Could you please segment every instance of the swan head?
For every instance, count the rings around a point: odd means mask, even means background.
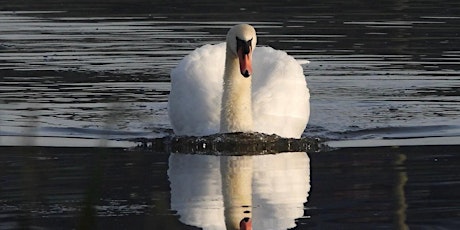
[[[239,61],[240,71],[243,77],[248,77],[252,75],[252,53],[255,48],[257,41],[256,32],[254,28],[250,25],[246,24],[239,24],[231,28],[227,34],[226,40],[227,46],[227,52],[231,52],[231,54],[238,57]]]
[[[250,218],[247,217],[243,218],[240,222],[240,230],[252,230],[252,220]]]

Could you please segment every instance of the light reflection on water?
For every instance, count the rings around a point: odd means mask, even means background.
[[[0,14],[2,19],[0,39],[0,70],[2,74],[0,90],[0,98],[3,102],[0,123],[5,124],[1,131],[3,135],[24,135],[23,127],[34,125],[38,127],[35,135],[67,136],[94,137],[92,129],[121,130],[127,131],[125,137],[129,138],[134,132],[152,137],[166,135],[162,131],[149,135],[154,130],[170,129],[165,103],[169,89],[169,71],[182,57],[195,48],[207,43],[221,42],[228,27],[237,22],[233,21],[190,21],[144,15],[114,16],[65,17],[63,12],[21,12],[5,11]],[[448,135],[458,135],[460,131],[454,124],[458,124],[459,82],[458,72],[459,52],[454,44],[459,44],[459,39],[455,35],[457,17],[446,17],[428,14],[406,19],[402,18],[373,20],[367,16],[339,15],[313,15],[309,16],[292,14],[292,18],[282,22],[274,20],[261,21],[251,20],[258,30],[260,43],[285,50],[297,58],[311,60],[310,64],[304,66],[312,96],[311,101],[312,112],[309,126],[305,132],[306,136],[338,139],[349,138],[382,138],[389,137],[379,128],[425,126],[427,135],[434,136],[443,135],[443,131],[438,131],[435,127],[446,126],[457,131]],[[357,130],[369,130],[368,135],[352,136]],[[71,131],[84,127],[77,133]],[[61,133],[48,130],[63,130]],[[109,120],[115,117],[124,119]],[[113,138],[121,137],[114,133]],[[295,9],[302,13],[301,7]],[[406,137],[415,137],[408,133]]]
[[[406,138],[418,137],[419,143],[444,137],[454,144],[459,135],[460,71],[459,4],[455,1],[413,1],[353,2],[323,1],[319,3],[254,1],[241,4],[200,1],[186,5],[152,1],[108,2],[47,4],[35,1],[7,2],[0,0],[0,132],[2,136],[39,136],[36,142],[55,146],[46,137],[81,137],[75,145],[89,147],[84,138],[114,138],[157,137],[171,134],[166,108],[170,69],[187,53],[204,44],[221,42],[229,26],[241,22],[249,22],[257,28],[261,44],[284,50],[297,58],[310,60],[310,64],[304,66],[311,94],[312,114],[305,136],[343,140],[369,138],[374,139],[361,144],[380,145],[379,139],[394,138],[403,145]],[[115,148],[50,148],[26,147],[19,143],[20,147],[0,147],[0,229],[13,229],[25,226],[54,229],[58,226],[83,229],[96,226],[102,229],[197,229],[188,225],[194,214],[177,192],[184,177],[191,176],[189,182],[208,183],[218,203],[220,226],[224,222],[222,182],[223,169],[217,167],[225,157],[155,153],[143,150],[126,151]],[[442,227],[454,229],[458,226],[458,148],[446,146],[423,147],[341,149],[326,153],[311,153],[301,156],[312,161],[298,167],[294,177],[287,165],[279,165],[290,153],[250,158],[254,164],[252,177],[253,215],[261,214],[253,221],[271,219],[274,226],[321,229],[327,228],[374,229],[379,227],[396,229]],[[212,159],[207,168],[175,167],[170,159],[183,157],[190,163]],[[289,191],[283,190],[285,179],[310,178],[288,184],[300,186]],[[181,190],[197,197],[204,187],[190,186]],[[204,176],[201,169],[215,172],[210,180],[198,180],[190,175]],[[2,145],[11,144],[11,139],[1,137]],[[213,196],[208,194],[201,200],[204,205]],[[204,226],[200,218],[193,225]]]
[[[254,229],[284,229],[294,227],[298,229],[372,229],[376,228],[397,229],[443,227],[454,230],[458,223],[458,213],[459,175],[457,171],[459,160],[457,146],[421,146],[394,148],[351,148],[319,153],[282,153],[271,155],[245,156],[216,156],[178,153],[170,154],[149,151],[142,149],[127,151],[117,148],[73,148],[2,147],[0,175],[2,186],[0,190],[0,229],[16,229],[20,226],[31,228],[39,227],[47,229],[86,227],[129,229],[224,229],[225,223],[249,214],[253,219]]]
[[[274,155],[252,156],[220,156],[174,154],[170,155],[168,174],[171,185],[171,208],[176,211],[183,223],[206,229],[225,229],[225,226],[236,226],[244,217],[251,217],[254,229],[286,229],[296,227],[295,219],[302,217],[304,213],[303,209],[310,189],[310,178],[309,159],[306,153],[281,153]]]

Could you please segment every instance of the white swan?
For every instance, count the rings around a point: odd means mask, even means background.
[[[251,156],[225,156],[220,158],[220,165],[222,190],[224,209],[224,216],[226,228],[228,230],[248,230],[252,228],[252,189],[253,191],[252,185],[253,167],[252,163],[253,159]]]
[[[204,136],[217,133],[238,132],[259,132],[269,134],[276,134],[283,137],[299,138],[303,132],[309,119],[309,93],[302,67],[294,58],[281,51],[275,50],[269,47],[255,47],[257,40],[255,29],[251,25],[243,24],[232,27],[227,34],[226,43],[215,45],[206,45],[197,49],[183,59],[171,72],[171,82],[172,86],[168,103],[168,111],[172,126],[176,135]]]
[[[286,153],[252,156],[220,156],[172,153],[169,158],[168,174],[171,190],[171,209],[176,210],[180,221],[188,225],[192,225],[205,230],[248,229],[283,229],[290,229],[296,226],[296,219],[304,216],[304,204],[308,199],[310,188],[310,160],[306,152],[291,152]]]

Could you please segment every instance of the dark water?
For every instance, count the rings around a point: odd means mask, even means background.
[[[97,3],[70,1],[21,2],[1,1],[0,16],[0,90],[2,135],[18,135],[96,137],[102,135],[117,137],[148,136],[155,137],[164,135],[170,127],[165,107],[169,90],[169,72],[179,59],[202,44],[222,42],[229,26],[242,22],[250,22],[258,31],[260,44],[284,50],[299,59],[307,59],[312,62],[304,67],[311,93],[311,120],[305,136],[345,139],[439,136],[458,136],[460,132],[459,123],[460,79],[459,75],[460,49],[460,5],[455,1],[385,1],[377,3],[324,1],[320,3],[290,2],[238,2],[229,4],[210,2],[187,3],[164,3],[145,1],[104,1]]]
[[[456,229],[460,226],[459,215],[460,186],[458,146],[382,148],[351,148],[319,153],[281,153],[274,155],[242,156],[221,156],[159,153],[154,151],[92,148],[51,148],[3,147],[1,156],[0,229],[86,229],[92,226],[101,229],[197,229],[189,225],[224,230],[224,211],[223,192],[223,168],[252,173],[252,184],[245,188],[251,191],[253,220],[255,229],[330,229]]]
[[[190,225],[223,230],[226,187],[222,176],[233,170],[251,174],[251,205],[255,229],[444,229],[456,229],[460,226],[458,162],[460,132],[460,2],[452,0],[436,1],[239,1],[233,2],[197,1],[190,3],[175,1],[52,1],[0,1],[0,180],[0,229],[36,228],[53,229],[86,229],[92,226],[101,229],[196,229]],[[311,94],[311,119],[303,136],[330,140],[329,145],[342,148],[331,151],[239,157],[235,156],[187,155],[149,149],[125,149],[138,143],[118,140],[162,137],[172,134],[166,110],[170,70],[187,53],[203,44],[222,42],[229,26],[241,22],[251,23],[257,28],[260,44],[284,50],[297,58],[311,61],[304,68]],[[381,146],[407,146],[397,148]]]

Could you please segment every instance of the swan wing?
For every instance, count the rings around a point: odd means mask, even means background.
[[[253,116],[255,131],[270,134],[276,134],[283,137],[298,138],[302,135],[308,121],[310,112],[309,107],[309,92],[302,67],[294,58],[283,51],[277,50],[270,47],[257,47],[254,52],[253,57],[253,66],[254,70],[252,96]]]
[[[304,216],[304,203],[307,202],[308,194],[311,188],[310,183],[310,160],[308,156],[305,152],[291,152],[287,153],[282,153],[257,156],[253,156],[253,186],[252,197],[253,203],[257,208],[253,208],[253,229],[290,229],[296,227],[295,219]]]
[[[180,135],[188,135],[197,136],[214,134],[219,132],[220,120],[220,111],[223,86],[223,78],[225,62],[225,54],[226,48],[225,43],[214,45],[205,45],[195,50],[184,58],[171,72],[171,90],[168,102],[168,112],[175,134]]]
[[[254,131],[270,134],[275,134],[285,137],[299,138],[303,132],[309,119],[309,93],[302,67],[295,59],[284,52],[268,47],[256,47],[253,56],[253,66],[254,70],[252,94],[252,101],[254,126]],[[225,65],[225,56],[226,48],[225,43],[214,45],[206,45],[197,49],[185,57],[171,72],[171,90],[168,102],[168,112],[175,134],[198,136],[214,134],[219,132],[220,127],[220,114],[223,86],[223,77]]]
[[[176,210],[180,221],[188,225],[196,226],[208,230],[225,229],[224,211],[220,169],[220,159],[218,156],[196,155],[171,153],[169,157],[169,161],[167,173],[170,184],[171,192],[171,209]]]

